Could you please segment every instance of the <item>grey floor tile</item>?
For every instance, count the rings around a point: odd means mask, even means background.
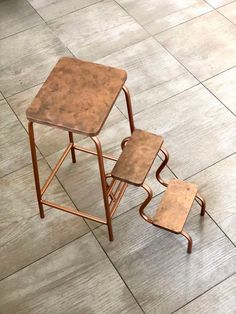
[[[235,173],[236,165],[236,154],[232,155],[234,156],[229,157],[224,160],[194,176],[194,177],[190,179],[201,186],[202,193],[206,199],[207,203],[207,209],[209,213],[219,226],[236,245],[236,213],[235,209],[236,197],[236,177]]]
[[[218,99],[224,103],[226,107],[236,114],[236,100],[235,96],[236,84],[236,67],[233,68],[208,80],[204,82],[204,84]]]
[[[133,101],[134,112],[139,111],[146,107],[150,106],[153,102],[156,95],[158,102],[159,96],[162,100],[193,85],[197,82],[192,75],[187,72],[182,65],[175,60],[159,43],[152,38],[150,38],[119,51],[99,60],[100,63],[116,66],[126,70],[128,75],[127,85],[130,90],[132,98],[133,97],[140,94],[137,98],[141,98],[144,102],[137,104],[137,110],[136,107],[136,102]],[[118,99],[117,106],[126,114],[125,102],[121,103]]]
[[[201,81],[218,74],[221,72],[230,68],[236,64],[236,29],[234,25],[220,14],[215,11],[204,15],[157,35],[156,37],[164,46],[169,51],[195,75]]]
[[[129,313],[137,314],[142,312],[132,296],[97,242],[91,234],[88,234],[55,252],[6,279],[0,282],[0,304],[1,312],[5,314],[10,313],[58,313]]]
[[[232,22],[235,24],[236,24],[236,2],[233,2],[229,4],[218,9],[219,12],[221,13]]]
[[[147,31],[153,35],[184,22],[188,21],[188,20],[205,13],[211,11],[212,9],[205,1],[201,0],[186,0],[178,1],[168,0],[164,1],[160,0],[150,0],[146,1],[138,0],[118,0],[117,2],[126,9],[128,13],[136,19]]]
[[[221,6],[223,6],[232,2],[234,1],[232,0],[206,0],[206,2],[210,4],[212,7],[217,8]]]
[[[73,240],[89,231],[88,227],[82,219],[69,214],[45,207],[45,218],[41,220],[39,216],[33,177],[32,165],[29,165],[1,179],[0,180],[0,187],[1,191],[0,206],[1,210],[0,215],[0,254],[1,258],[0,269],[0,278],[5,277],[67,243]],[[51,184],[45,195],[45,199],[53,201],[66,206],[73,207],[72,202],[55,179]],[[50,173],[49,168],[45,162],[39,160],[40,173],[42,182],[47,178]],[[0,300],[0,312],[2,310]]]
[[[1,144],[0,149],[1,153],[0,166],[0,177],[23,167],[31,162],[31,158],[28,138],[27,134],[22,126],[14,114],[5,100],[0,100],[0,140]]]
[[[85,7],[93,4],[102,0],[69,0],[71,1],[65,0],[56,0],[58,1],[50,0],[28,0],[30,3],[40,15],[43,19],[47,21],[67,14],[76,10],[78,10]]]
[[[224,281],[189,304],[175,313],[178,314],[189,314],[187,313],[195,314],[199,313],[206,314],[223,314],[221,313],[233,314],[235,313],[236,305],[236,275],[234,275]]]
[[[103,57],[123,48],[140,41],[148,37],[148,33],[125,12],[120,6],[113,1],[109,0],[105,0],[94,5],[70,14],[55,20],[49,24],[52,29],[70,51],[79,58],[87,60],[95,60]]]
[[[132,105],[133,113],[136,114],[147,109],[154,105],[178,94],[198,84],[198,81],[194,79],[194,77],[190,74],[185,72],[175,77],[160,83],[153,87],[137,94],[135,94],[135,90],[131,93],[132,99]],[[128,118],[127,107],[125,103],[118,98],[116,105],[121,110],[124,115]],[[127,86],[133,83],[128,84],[130,81],[128,80]],[[160,75],[160,80],[162,79]]]
[[[103,226],[95,230],[96,236],[136,299],[140,304],[146,313],[171,313],[188,302],[227,277],[234,273],[236,269],[236,249],[207,215],[203,219],[199,214],[199,206],[195,205],[186,224],[186,229],[193,238],[193,251],[191,255],[186,253],[186,239],[178,235],[174,235],[166,231],[158,229],[147,223],[139,216],[138,209],[134,209],[115,219],[113,225],[116,236],[114,242],[110,243],[107,238],[106,230]],[[155,209],[160,200],[159,196],[151,202],[151,212]]]
[[[78,208],[85,211],[103,218],[105,217],[104,206],[102,195],[100,179],[97,160],[96,158],[82,153],[78,153],[77,158],[78,162],[76,164],[72,164],[69,158],[66,159],[58,173],[58,177]],[[116,118],[110,117],[114,124],[110,127],[104,129],[99,137],[102,143],[103,151],[117,157],[120,155],[121,151],[120,146],[121,140],[130,134],[128,123],[125,119],[117,123]],[[146,196],[142,189],[135,187],[129,186],[117,210],[116,215],[120,214],[139,204],[144,200]],[[160,159],[157,159],[153,166],[147,181],[152,188],[155,195],[163,191],[163,187],[157,181],[155,177],[155,171],[160,164]],[[48,162],[53,166],[58,159],[62,152],[59,152],[47,157]],[[80,141],[79,145],[93,149],[95,148],[90,139]],[[115,162],[109,161],[105,163],[107,174],[111,171]],[[163,176],[168,180],[173,178],[173,174],[167,169],[163,172]],[[98,224],[90,221],[87,221],[92,228],[98,226]]]
[[[35,11],[29,3],[25,0],[1,0],[0,3],[0,39],[16,33],[37,25],[45,22],[41,18]]]
[[[52,154],[66,147],[69,141],[68,132],[55,128],[35,123],[34,125],[35,137],[36,143],[41,153],[45,156]],[[41,84],[37,86],[22,92],[8,98],[7,100],[9,104],[16,114],[21,122],[25,127],[28,131],[28,121],[25,112],[27,108],[30,104],[40,88]],[[78,135],[74,135],[74,140],[77,141],[82,139],[83,137]]]
[[[0,89],[4,96],[7,97],[36,85],[44,81],[60,56],[69,55],[68,50],[62,45],[58,38],[56,38],[48,27],[44,25],[39,25],[39,26],[11,36],[0,41]]]
[[[169,165],[176,175],[181,178],[186,178],[220,160],[236,151],[236,119],[215,97],[202,86],[198,85],[172,98],[161,103],[157,104],[135,116],[136,126],[141,129],[145,129],[161,135],[165,138],[165,147],[169,150],[170,156],[170,160]]]

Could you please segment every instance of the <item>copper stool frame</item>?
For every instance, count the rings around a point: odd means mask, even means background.
[[[153,197],[153,193],[151,189],[148,185],[144,183],[140,186],[146,191],[147,195],[147,196],[143,203],[141,205],[139,209],[139,213],[142,218],[149,223],[158,228],[166,230],[169,232],[176,234],[180,234],[186,238],[188,242],[187,251],[190,254],[192,251],[192,244],[193,242],[191,236],[184,230],[183,230],[179,233],[173,232],[175,231],[168,230],[159,226],[157,226],[153,223],[153,219],[146,214],[145,214],[144,210],[148,204],[149,204]],[[167,164],[169,160],[169,155],[166,149],[162,147],[160,150],[161,150],[164,155],[165,158],[159,167],[156,172],[156,177],[157,179],[163,186],[168,187],[168,183],[161,178],[160,175],[161,171],[164,169]],[[198,193],[197,193],[195,197],[195,200],[201,207],[200,217],[205,215],[206,207],[206,203],[204,198]]]
[[[100,139],[96,136],[90,137],[94,143],[97,151],[93,151],[75,144],[73,138],[73,133],[69,131],[69,144],[58,161],[41,189],[40,185],[39,172],[38,168],[36,148],[33,124],[33,121],[28,121],[28,127],[30,144],[32,159],[34,177],[38,204],[40,216],[42,219],[45,217],[43,205],[49,206],[65,212],[91,220],[107,225],[108,228],[109,240],[113,242],[112,218],[124,194],[128,184],[114,179],[112,177],[111,183],[108,185],[107,179],[111,177],[111,175],[105,173],[105,170],[103,158],[115,161],[119,159],[107,154],[103,154]],[[104,204],[106,219],[101,219],[100,217],[94,216],[82,211],[66,207],[47,200],[42,198],[50,184],[66,157],[71,152],[72,163],[76,163],[75,149],[77,150],[97,156],[103,195]],[[130,94],[128,89],[124,84],[122,88],[125,95],[131,134],[135,130]],[[118,185],[114,191],[113,189],[116,184],[118,181]]]

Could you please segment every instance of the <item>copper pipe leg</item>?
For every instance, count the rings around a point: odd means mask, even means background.
[[[203,216],[204,216],[205,212],[206,204],[205,199],[198,193],[197,192],[196,198],[200,201],[201,205],[201,211],[200,215]]]
[[[37,157],[35,145],[34,133],[33,126],[33,122],[29,122],[28,125],[29,136],[31,152],[33,169],[35,184],[37,198],[40,216],[42,218],[44,218],[45,217],[42,203],[41,202],[41,194],[40,185],[39,174],[38,170]]]
[[[187,253],[189,253],[189,255],[192,251],[192,239],[190,235],[186,232],[183,230],[182,230],[181,234],[188,240],[188,244]]]
[[[106,218],[106,220],[108,228],[109,240],[112,241],[113,241],[113,236],[111,219],[111,215],[108,197],[107,188],[106,176],[105,171],[103,159],[102,149],[101,144],[98,138],[96,137],[91,137],[95,144],[97,152],[98,162],[100,174],[102,188],[104,203]]]
[[[73,134],[72,132],[68,132],[69,136],[69,140],[72,145],[71,150],[71,155],[73,164],[74,163],[76,163],[76,159],[75,150],[73,146],[74,145]]]
[[[142,218],[146,221],[152,224],[153,222],[151,218],[147,216],[144,212],[145,207],[148,205],[151,200],[153,196],[153,193],[151,189],[148,185],[144,183],[141,187],[147,192],[147,196],[143,203],[142,203],[140,207],[139,212]]]
[[[129,121],[130,127],[131,134],[133,132],[135,128],[134,123],[132,108],[132,106],[130,94],[128,88],[126,86],[122,86],[124,87],[122,88],[124,92],[126,101],[127,108]]]
[[[168,185],[168,183],[163,180],[160,175],[161,171],[164,169],[167,164],[169,160],[169,154],[167,150],[163,147],[159,150],[163,153],[164,157],[164,159],[159,167],[156,172],[156,178],[163,186],[167,187]]]

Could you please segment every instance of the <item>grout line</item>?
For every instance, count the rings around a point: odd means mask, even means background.
[[[137,112],[138,113],[134,113],[134,116],[139,115],[139,114],[144,112],[145,110],[146,112],[146,109],[150,108],[169,100],[185,92],[199,85],[201,85],[201,83],[197,82],[197,83],[183,90],[182,90],[176,94],[173,95],[168,97],[167,98],[160,101],[161,102],[156,102],[151,105],[152,106],[146,107],[142,110]],[[151,89],[156,87],[157,85],[153,87],[152,87],[149,89],[147,89],[140,93],[133,96],[136,97],[138,95],[142,94],[144,92],[151,90]]]
[[[66,16],[72,13],[74,13],[78,11],[82,10],[97,4],[104,1],[105,0],[99,0],[95,1],[95,2],[88,5],[85,5],[85,6],[74,10],[63,15],[61,15],[57,17],[47,20],[44,20],[47,25],[49,24],[47,23],[50,23],[56,20]]]
[[[44,81],[43,81],[41,82],[40,82],[32,86],[20,91],[15,93],[16,94],[12,94],[8,96],[4,96],[3,91],[2,94],[4,97],[6,101],[7,99],[15,96],[19,94],[27,91],[44,83]]]
[[[174,54],[170,52],[168,48],[167,48],[154,36],[152,36],[154,40],[156,40],[163,48],[164,49],[177,61],[180,65],[182,65],[183,68],[191,75],[201,84],[201,82],[187,67],[179,60],[178,59]]]
[[[11,34],[5,37],[1,38],[0,37],[0,42],[5,39],[6,39],[15,35],[17,35],[26,31],[36,28],[36,27],[44,25],[47,26],[47,25],[44,21],[44,20],[42,21],[45,23],[40,23],[32,26],[23,30],[17,32],[13,34]]]
[[[168,48],[167,48],[161,43],[160,43],[158,39],[153,36],[152,36],[167,52],[180,64],[184,67],[186,71],[196,79],[199,83],[204,88],[218,100],[225,108],[226,109],[235,116],[236,116],[219,98],[205,86],[203,82],[204,82],[210,79],[235,67],[236,66],[233,66],[211,77],[206,79],[207,80],[201,81],[183,64],[179,59],[178,61],[178,59],[175,55],[170,52]],[[191,87],[198,86],[196,85],[195,85]]]
[[[229,155],[219,160],[208,166],[193,174],[183,179],[186,180],[187,180],[206,170],[223,161],[228,158],[229,158],[235,154],[236,154],[236,152],[234,152]]]
[[[44,258],[61,249],[69,244],[70,244],[75,241],[89,234],[90,232],[91,234],[91,230],[89,230],[89,231],[78,237],[72,240],[70,240],[70,241],[55,249],[42,256],[28,264],[22,267],[10,274],[0,279],[0,282],[15,274],[20,271],[28,267]]]
[[[219,225],[214,218],[210,215],[209,211],[206,211],[207,214],[216,225],[221,231],[225,236],[231,243],[234,247],[236,247],[236,243],[235,245],[234,243],[229,237],[226,233]]]
[[[234,26],[236,26],[236,24],[227,17],[222,13],[219,11],[217,10],[219,9],[223,7],[225,7],[223,6],[219,8],[216,10],[222,17],[223,17],[227,20]],[[230,4],[230,3],[229,2],[229,4]]]
[[[40,16],[40,17],[45,23],[46,25],[46,21],[44,19],[39,13],[33,6],[30,1],[26,0],[31,7],[36,13],[36,14]]]
[[[222,6],[215,8],[209,3],[205,0],[202,0],[205,2],[211,7],[218,13],[223,16],[223,17],[235,26],[236,24],[234,23],[223,14],[218,10],[228,5],[233,3],[235,1],[233,0],[233,1],[226,4],[223,4]]]
[[[128,290],[129,290],[130,293],[139,307],[143,313],[145,313],[138,301],[129,287],[118,270],[115,266],[113,262],[110,258],[109,256],[101,244],[98,240],[96,236],[93,231],[93,230],[91,231],[98,244],[101,248],[112,265],[123,282]]]
[[[206,2],[207,5],[213,9],[211,10],[194,17],[182,22],[168,28],[159,32],[155,33],[154,34],[149,31],[144,27],[146,26],[142,24],[129,12],[128,12],[126,8],[121,5],[121,4],[116,1],[118,0],[114,0],[122,9],[138,23],[146,32],[150,34],[150,36],[157,36],[155,35],[160,34],[173,28],[188,22],[193,20],[197,18],[212,12],[215,10],[210,4]],[[176,13],[182,10],[178,10],[172,13]],[[149,22],[148,24],[150,24]]]
[[[224,4],[214,9],[216,10],[230,4],[236,1],[234,0],[232,0],[232,1],[226,4]],[[205,1],[206,1],[207,0],[205,0]]]
[[[236,274],[236,273],[233,273],[214,285],[205,291],[194,298],[188,302],[184,305],[180,307],[170,314],[178,313],[176,312],[178,311],[194,301],[202,296],[216,287],[228,279]]]
[[[222,71],[221,71],[218,73],[200,82],[203,83],[204,83],[209,80],[216,77],[217,76],[224,73],[224,72],[228,72],[227,71],[232,69],[236,67],[234,64],[233,66],[226,69]]]
[[[214,7],[213,10],[208,11],[199,15],[189,19],[180,23],[165,29],[166,30],[163,30],[154,34],[149,33],[153,36],[155,36],[163,33],[174,28],[179,26],[180,25],[184,24],[196,19],[205,15],[211,13],[215,11]],[[209,5],[208,2],[207,4]]]
[[[218,101],[226,108],[224,109],[227,109],[235,118],[236,116],[236,114],[222,102],[206,85],[203,84],[205,83],[201,83],[203,87],[204,86]]]
[[[114,104],[115,106],[122,115],[124,117],[126,118],[125,119],[129,122],[128,118],[126,116],[125,115],[116,104]],[[132,102],[132,106],[133,108],[133,104]],[[134,116],[134,115],[133,114],[133,116]]]

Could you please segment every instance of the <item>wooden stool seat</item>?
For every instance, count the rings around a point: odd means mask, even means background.
[[[120,156],[111,173],[112,177],[121,181],[137,186],[141,186],[143,183],[163,143],[163,138],[160,136],[141,130],[135,129],[130,138],[124,147],[123,151]]]
[[[61,128],[65,130],[90,136],[95,136],[99,133],[109,114],[115,101],[119,94],[128,76],[124,70],[89,62],[82,61],[71,57],[63,57],[58,61],[32,103],[26,112],[27,118],[30,121]]]
[[[153,219],[153,223],[154,225],[172,232],[177,234],[182,232],[185,223],[197,193],[197,185],[179,180],[172,180],[169,184],[167,189],[161,202],[158,208],[155,216]]]

